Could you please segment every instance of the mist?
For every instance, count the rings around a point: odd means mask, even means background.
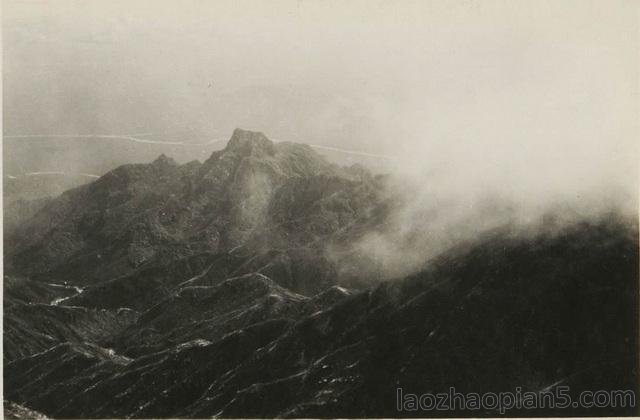
[[[389,265],[412,266],[410,249],[420,249],[416,262],[460,237],[509,222],[523,226],[538,222],[551,210],[569,219],[598,216],[614,208],[635,216],[638,206],[638,37],[637,4],[631,1],[456,1],[374,1],[176,2],[162,1],[92,2],[62,1],[9,1],[4,3],[3,32],[4,135],[151,133],[150,140],[200,143],[227,136],[237,127],[265,132],[269,138],[361,152],[376,170],[391,173],[388,194],[400,199],[386,231],[372,233],[353,246]],[[105,164],[125,163],[132,155],[117,146],[101,147],[95,172],[81,162],[97,160],[87,142],[74,142],[66,160],[37,147],[29,149],[29,160],[48,170],[75,170],[103,173]],[[180,154],[180,160],[201,159],[224,142]],[[415,242],[415,233],[427,231],[426,240]],[[13,156],[4,156],[5,166],[11,166]],[[354,154],[346,162],[358,161]]]

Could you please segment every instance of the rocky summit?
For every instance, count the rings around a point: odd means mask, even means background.
[[[499,416],[498,408],[470,409],[458,406],[446,411],[407,410],[398,404],[399,395],[450,392],[546,392],[569,386],[573,396],[585,391],[638,389],[638,223],[615,212],[596,218],[574,220],[554,229],[524,230],[505,225],[448,248],[407,276],[391,278],[378,269],[379,263],[349,245],[388,224],[397,203],[389,192],[385,178],[360,167],[341,167],[331,163],[305,144],[271,142],[264,134],[236,129],[225,148],[215,152],[205,161],[180,164],[163,154],[150,163],[123,165],[90,182],[29,207],[5,235],[4,322],[4,414],[9,418],[407,417]],[[605,407],[512,407],[506,414],[513,416],[637,415],[637,407],[619,404]]]

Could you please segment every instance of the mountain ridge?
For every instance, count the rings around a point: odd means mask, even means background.
[[[378,417],[443,415],[439,412],[397,412],[397,386],[411,393],[444,392],[453,387],[459,392],[498,392],[516,389],[535,392],[569,384],[574,392],[597,389],[634,389],[638,376],[637,300],[638,257],[637,224],[621,219],[604,218],[593,222],[577,222],[555,232],[530,235],[500,229],[446,253],[413,275],[356,292],[332,288],[315,299],[292,294],[267,277],[256,272],[233,278],[197,276],[181,285],[173,297],[148,310],[97,345],[65,344],[6,364],[5,388],[8,400],[55,417],[267,417]],[[611,414],[630,415],[638,412],[636,407],[627,407],[509,410],[514,416]],[[452,410],[447,415],[497,416],[497,409],[481,411]]]
[[[378,187],[374,178],[363,169],[341,168],[328,162],[308,146],[289,143],[275,144],[261,133],[236,129],[224,150],[216,151],[202,164],[194,162],[179,165],[163,154],[149,164],[127,164],[110,171],[95,181],[71,190],[52,200],[13,232],[8,239],[7,265],[10,272],[41,278],[54,278],[64,272],[69,281],[77,283],[82,276],[84,284],[120,276],[146,265],[182,259],[202,252],[215,254],[227,251],[259,237],[261,243],[277,242],[282,233],[278,227],[290,207],[282,206],[284,191],[288,191],[290,205],[318,202],[323,195],[308,196],[302,202],[292,197],[305,193],[299,190],[306,180],[318,179],[314,188],[343,191],[343,201],[354,188],[365,188],[370,192],[360,202],[334,208],[334,229],[343,227],[360,212],[377,204],[374,194]],[[317,230],[311,235],[298,234],[301,245],[319,239]],[[320,218],[330,213],[317,213]],[[326,229],[321,235],[331,235]],[[293,231],[283,233],[290,237]],[[97,268],[87,272],[86,267]]]
[[[164,154],[147,164],[127,164],[114,169],[98,179],[46,201],[5,238],[4,320],[4,388],[10,414],[32,409],[54,418],[259,417],[355,417],[442,416],[443,412],[398,412],[397,387],[412,393],[445,392],[452,387],[462,392],[540,391],[570,384],[572,390],[636,389],[638,378],[638,221],[615,211],[584,218],[562,213],[545,216],[538,225],[520,226],[509,221],[452,244],[408,273],[391,278],[383,274],[384,264],[352,245],[371,232],[382,230],[403,203],[386,189],[386,179],[358,166],[339,167],[328,162],[306,145],[272,142],[261,133],[236,130],[225,148],[212,153],[206,161],[178,164]],[[637,415],[635,407],[611,407],[592,410],[575,407],[562,411],[550,409],[509,411],[515,416],[546,415]],[[466,411],[461,409],[445,412],[446,416],[498,416],[498,410]],[[411,233],[430,237],[427,225]]]

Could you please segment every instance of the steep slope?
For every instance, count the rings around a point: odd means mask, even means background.
[[[3,177],[3,232],[5,238],[11,237],[16,229],[24,222],[32,217],[52,199],[67,190],[87,183],[94,180],[94,176],[86,174],[68,174],[57,172],[35,172],[16,176],[5,173]],[[9,152],[4,149],[5,155]]]
[[[330,290],[316,298],[312,299],[290,292],[263,275],[254,274],[226,280],[215,285],[206,286],[186,284],[171,298],[161,302],[141,315],[131,326],[120,333],[111,333],[111,339],[101,346],[88,342],[68,341],[36,354],[13,361],[5,366],[15,374],[5,376],[5,386],[9,400],[27,402],[29,407],[50,406],[48,413],[55,416],[78,417],[74,412],[79,405],[83,406],[83,416],[102,416],[99,412],[115,401],[120,407],[109,416],[128,416],[130,412],[144,413],[147,406],[157,410],[177,399],[187,404],[194,402],[207,386],[209,375],[219,374],[250,357],[254,351],[278,337],[301,317],[327,308],[349,295],[347,291],[336,293]],[[156,416],[167,416],[161,411],[154,411]],[[150,382],[139,379],[141,374],[143,378],[155,378]],[[141,402],[157,399],[154,405]],[[67,401],[61,405],[53,401]]]
[[[237,129],[224,150],[215,152],[202,164],[196,162],[180,165],[163,155],[150,164],[135,164],[119,167],[91,183],[66,192],[48,203],[32,217],[14,230],[7,240],[5,260],[8,272],[48,281],[62,279],[74,284],[85,286],[132,274],[143,268],[164,266],[200,255],[222,255],[243,246],[247,260],[257,258],[267,266],[273,259],[273,255],[262,255],[278,250],[281,270],[291,270],[287,285],[299,291],[318,291],[333,283],[325,273],[322,282],[306,281],[296,273],[296,266],[311,264],[321,256],[321,246],[305,249],[318,240],[327,241],[333,233],[365,217],[376,204],[377,181],[364,171],[340,168],[327,162],[308,146],[290,143],[275,144],[261,134]],[[304,210],[306,229],[286,224],[295,207]],[[320,271],[330,272],[327,261],[320,259]],[[250,267],[244,273],[255,271],[261,267]],[[295,220],[304,222],[302,215]]]
[[[44,283],[7,277],[4,281],[3,343],[4,347],[3,357],[5,362],[33,355],[65,342],[74,342],[81,343],[87,341],[98,343],[108,339],[135,321],[138,314],[129,308],[107,309],[94,309],[67,305],[66,301],[79,292],[75,288],[62,285]]]
[[[396,394],[398,386],[411,393],[446,392],[453,386],[460,392],[513,392],[517,386],[532,391],[569,383],[574,391],[606,389],[637,389],[638,372],[638,257],[637,226],[604,221],[594,224],[579,224],[557,234],[524,237],[498,232],[477,243],[448,253],[426,271],[396,283],[388,283],[344,301],[330,310],[300,321],[296,326],[233,373],[215,381],[197,403],[177,414],[198,417],[214,411],[224,417],[245,416],[341,417],[396,416]],[[558,410],[555,414],[566,415],[638,413],[635,407],[595,410]],[[464,415],[464,411],[434,412],[403,412],[403,416]],[[554,412],[525,410],[519,416]],[[492,411],[468,414],[498,415]],[[278,366],[266,372],[263,366]]]
[[[11,201],[3,201],[3,235],[6,237],[11,237],[16,229],[32,217],[46,205],[51,199],[50,197],[45,197],[33,199],[19,199]]]
[[[583,390],[636,389],[638,377],[638,224],[609,213],[601,220],[580,222],[556,231],[523,232],[506,227],[450,250],[415,275],[355,293],[335,287],[311,299],[295,295],[260,274],[222,280],[202,274],[185,282],[172,297],[145,312],[133,325],[108,344],[114,351],[78,344],[59,346],[46,352],[9,363],[4,370],[7,399],[56,417],[296,417],[497,416],[498,411],[397,412],[396,403],[397,387],[416,394],[448,391],[451,386],[460,392],[539,391],[563,384],[570,384],[573,397]],[[637,407],[509,411],[509,415],[622,415],[637,414]]]

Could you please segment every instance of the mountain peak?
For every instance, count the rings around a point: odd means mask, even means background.
[[[225,149],[227,151],[235,151],[242,154],[250,154],[254,151],[261,152],[265,152],[271,155],[275,153],[274,143],[266,137],[263,133],[245,130],[238,128],[236,128]]]
[[[167,156],[163,153],[154,160],[152,164],[158,166],[176,166],[177,164],[173,158]]]

